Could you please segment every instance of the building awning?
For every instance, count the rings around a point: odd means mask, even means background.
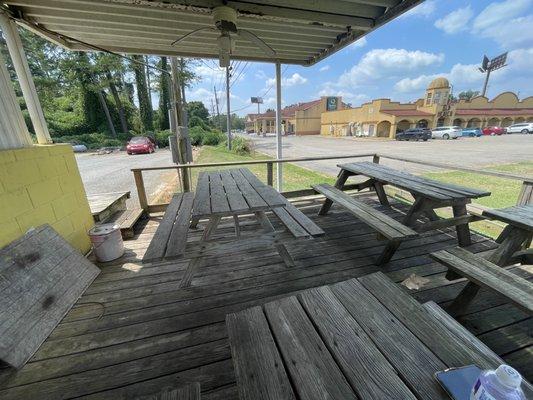
[[[414,109],[398,109],[396,110],[381,110],[382,113],[388,114],[396,116],[403,116],[428,117],[432,117],[435,115],[433,114]]]
[[[524,108],[520,109],[508,108],[495,108],[491,109],[455,109],[455,115],[493,115],[500,116],[505,115],[503,116],[520,115],[533,115],[533,108]]]
[[[46,38],[71,50],[94,50],[94,46],[121,53],[148,54],[205,58],[218,58],[219,50],[216,40],[220,33],[213,30],[199,31],[173,46],[172,41],[195,30],[214,26],[212,15],[213,8],[225,4],[237,11],[237,27],[248,31],[268,44],[276,52],[275,56],[265,54],[253,43],[235,35],[235,49],[230,58],[253,61],[278,62],[288,64],[311,65],[321,60],[403,13],[424,0],[328,0],[320,1],[298,0],[258,0],[252,1],[190,0],[3,0],[0,6],[7,5],[9,14],[19,23]]]

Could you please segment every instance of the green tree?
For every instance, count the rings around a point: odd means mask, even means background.
[[[151,109],[149,96],[148,92],[144,60],[143,56],[137,55],[132,56],[133,61],[131,67],[134,73],[137,90],[137,94],[139,105],[139,111],[143,126],[146,131],[154,131],[153,118],[153,110]]]
[[[473,98],[479,95],[480,93],[479,91],[475,91],[471,89],[469,90],[460,92],[458,95],[458,99],[462,100],[471,101],[472,99]]]
[[[192,119],[196,117],[203,121],[205,124],[209,124],[209,113],[207,109],[204,104],[200,101],[193,101],[188,103],[187,107],[189,119]]]
[[[165,130],[170,128],[169,116],[170,96],[170,79],[168,74],[160,71],[159,80],[159,130]],[[161,57],[159,64],[159,68],[165,71],[168,71],[168,62],[167,57]]]

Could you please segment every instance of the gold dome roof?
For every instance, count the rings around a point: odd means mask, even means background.
[[[442,77],[437,77],[439,78],[434,79],[429,85],[427,89],[435,89],[450,88],[450,86],[449,82],[446,78]]]

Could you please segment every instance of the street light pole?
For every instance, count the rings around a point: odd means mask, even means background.
[[[228,138],[227,142],[228,146],[228,150],[231,150],[232,146],[231,141],[232,140],[231,135],[231,125],[230,104],[230,69],[229,65],[227,66],[226,67],[226,92],[227,114],[227,134]]]
[[[277,158],[278,160],[282,159],[282,131],[281,133],[282,126],[281,103],[281,64],[277,61],[275,65],[276,67],[276,128],[277,150]],[[282,178],[282,163],[278,162],[277,165],[277,190],[281,193],[283,185]]]

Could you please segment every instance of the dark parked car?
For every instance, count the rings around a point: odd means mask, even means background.
[[[143,136],[136,136],[131,139],[127,144],[126,149],[128,154],[139,154],[144,153],[144,154],[148,153],[149,154],[155,152],[156,147],[154,142],[151,138]]]
[[[397,132],[396,136],[396,140],[417,140],[415,141],[421,140],[426,141],[431,138],[431,130],[424,128],[412,128],[404,131]]]

